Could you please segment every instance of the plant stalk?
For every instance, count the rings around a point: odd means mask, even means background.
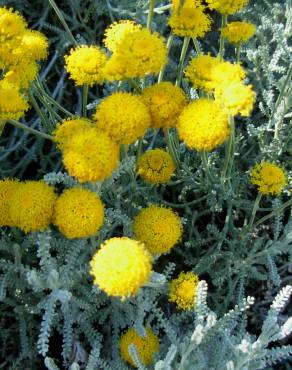
[[[53,141],[53,136],[46,134],[34,129],[19,122],[15,120],[11,119],[10,119],[6,121],[16,127],[24,130],[35,135],[40,137],[44,139],[47,139]]]
[[[177,77],[175,85],[180,87],[183,74],[183,70],[186,56],[190,40],[190,37],[186,36],[184,39],[182,48],[180,58],[178,69]]]

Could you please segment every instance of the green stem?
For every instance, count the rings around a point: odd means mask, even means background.
[[[256,199],[254,203],[254,205],[253,207],[251,216],[250,221],[247,227],[247,230],[251,230],[253,225],[256,214],[256,213],[258,210],[259,204],[262,197],[262,194],[259,192],[257,195]]]
[[[213,177],[210,171],[208,160],[208,156],[206,151],[205,150],[201,152],[201,157],[203,165],[204,168],[208,178],[212,183]]]
[[[218,56],[219,56],[220,61],[222,61],[224,57],[224,38],[222,32],[223,27],[225,27],[227,23],[227,14],[222,14],[221,23],[220,41],[219,50]]]
[[[43,125],[48,132],[50,132],[52,131],[52,127],[43,113],[40,108],[35,98],[34,97],[32,92],[30,88],[27,92],[29,99],[30,102],[37,113]]]
[[[184,65],[187,51],[189,45],[190,39],[190,37],[186,36],[184,39],[182,48],[180,58],[178,69],[177,77],[175,85],[180,87],[182,78]]]
[[[224,166],[222,174],[222,183],[224,184],[226,180],[228,170],[230,163],[231,165],[233,164],[234,150],[235,132],[234,121],[234,117],[230,115],[229,114],[229,119],[228,117],[230,128],[230,137],[228,141],[226,150]],[[230,171],[231,173],[231,168]]]
[[[34,129],[19,122],[12,119],[9,119],[7,122],[16,127],[24,130],[28,132],[36,135],[42,138],[47,139],[53,141],[53,136],[46,134]]]
[[[138,163],[138,161],[141,155],[143,142],[143,137],[139,139],[138,144],[136,158],[136,163]]]
[[[279,207],[275,209],[270,213],[267,215],[263,217],[254,224],[254,227],[256,227],[258,226],[269,219],[275,216],[281,212],[286,208],[290,206],[292,206],[292,199],[290,199],[290,200],[284,203]]]
[[[191,39],[193,40],[193,42],[197,55],[201,55],[202,53],[201,48],[200,50],[200,46],[196,38]]]
[[[165,129],[164,132],[165,138],[167,145],[168,148],[172,158],[177,168],[178,170],[180,166],[180,164],[178,154],[176,151],[172,138],[171,134],[169,129]]]
[[[75,39],[70,30],[70,29],[67,24],[62,14],[55,1],[53,0],[49,0],[49,2],[52,7],[56,13],[58,17],[64,28],[68,34],[69,37],[72,43],[76,46],[78,46],[78,42]]]
[[[166,46],[166,53],[168,57],[173,41],[174,37],[175,36],[171,33],[168,38]],[[163,79],[165,71],[166,65],[166,63],[161,69],[159,73],[158,80],[157,82],[160,83]]]
[[[83,87],[82,104],[82,116],[86,118],[87,116],[87,109],[88,93],[89,88],[88,84],[84,84]]]
[[[137,91],[135,92],[141,93],[142,91],[142,90],[135,80],[133,79],[128,79],[129,84]]]
[[[236,61],[239,65],[240,61],[240,56],[241,48],[241,44],[237,44],[236,49]]]
[[[151,32],[151,26],[153,18],[155,4],[156,0],[149,0],[149,8],[147,20],[147,27]]]

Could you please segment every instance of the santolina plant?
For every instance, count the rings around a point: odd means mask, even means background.
[[[18,177],[7,175],[0,180],[0,258],[1,341],[3,368],[39,368],[44,365],[49,369],[131,369],[180,370],[203,369],[230,370],[263,369],[288,360],[292,349],[285,341],[292,331],[291,312],[286,306],[292,291],[288,274],[291,263],[292,228],[291,209],[291,138],[289,125],[291,101],[291,3],[270,5],[266,11],[280,23],[274,28],[264,17],[251,21],[249,13],[259,6],[258,13],[264,13],[265,0],[261,6],[246,1],[209,0],[135,1],[107,2],[108,17],[104,16],[105,27],[100,26],[99,37],[87,38],[91,33],[87,24],[94,5],[69,2],[68,8],[50,0],[47,10],[58,19],[64,30],[48,25],[40,31],[31,29],[19,10],[4,6],[0,7],[0,127],[3,137],[12,140],[11,129],[37,139],[31,148],[44,148],[33,153],[46,174],[42,177],[32,168],[30,173]],[[84,28],[80,35],[71,25],[69,7]],[[56,50],[51,32],[66,36],[66,43]],[[275,31],[270,50],[263,40]],[[253,312],[246,312],[255,301],[250,292],[259,301]],[[273,70],[262,70],[271,57]],[[272,48],[283,42],[282,49],[273,55]],[[51,93],[55,85],[61,86],[62,94]],[[19,345],[10,345],[16,334],[20,336]],[[53,78],[43,76],[54,69]],[[31,115],[36,115],[36,124],[31,124]],[[252,315],[248,329],[246,320]]]

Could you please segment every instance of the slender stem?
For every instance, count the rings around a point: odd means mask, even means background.
[[[62,14],[55,1],[53,0],[49,0],[49,2],[52,7],[55,11],[58,17],[64,28],[68,34],[69,37],[72,43],[76,46],[78,46],[78,42],[75,39],[70,30],[70,29],[67,24]]]
[[[180,165],[178,154],[176,151],[172,138],[171,134],[169,129],[165,129],[164,132],[165,138],[167,145],[168,148],[170,153],[173,160],[176,165],[177,169],[181,166]]]
[[[241,49],[241,45],[240,43],[236,45],[236,61],[239,65],[240,61],[240,55]]]
[[[195,38],[191,39],[193,40],[193,42],[197,55],[201,55],[202,53],[201,48],[200,50],[200,46],[197,39]]]
[[[42,123],[47,131],[50,132],[52,131],[52,125],[50,124],[45,116],[41,110],[35,98],[34,97],[32,92],[30,88],[27,92],[30,102],[37,113]]]
[[[253,225],[256,214],[256,213],[258,210],[259,204],[262,197],[262,194],[259,192],[257,195],[256,199],[255,200],[254,205],[253,207],[251,216],[250,221],[247,227],[248,230],[251,230]]]
[[[180,86],[182,78],[184,65],[187,51],[189,45],[190,39],[190,37],[186,36],[184,39],[182,48],[180,58],[178,69],[177,77],[175,85],[178,86]]]
[[[155,4],[156,0],[149,0],[149,8],[147,20],[147,27],[151,32],[151,26],[153,18]]]
[[[222,61],[224,57],[224,38],[222,32],[223,27],[225,27],[227,23],[227,14],[222,14],[221,23],[220,41],[219,50],[218,56],[219,56],[220,61]]]
[[[139,139],[138,144],[136,156],[136,163],[137,163],[141,155],[143,142],[143,137]]]
[[[234,117],[230,115],[229,116],[230,133],[230,137],[228,141],[226,150],[224,166],[222,174],[222,183],[224,184],[226,180],[226,178],[230,162],[231,164],[233,163],[234,151],[235,132],[234,121]]]
[[[142,90],[135,80],[133,79],[128,79],[129,84],[137,91],[135,92],[141,93],[142,91]]]
[[[282,211],[286,208],[292,206],[292,199],[290,199],[290,200],[284,203],[279,207],[275,209],[270,213],[267,215],[263,217],[254,224],[254,227],[256,227],[264,222],[269,219],[273,217]]]
[[[201,157],[204,168],[206,173],[209,180],[212,181],[213,179],[212,175],[210,171],[208,160],[208,155],[206,151],[205,150],[201,152]]]
[[[86,118],[87,116],[87,109],[88,93],[89,88],[88,84],[84,84],[83,87],[82,104],[82,116]]]
[[[166,51],[168,57],[173,41],[174,37],[175,36],[171,33],[168,38],[166,46]],[[165,73],[166,63],[161,69],[159,73],[158,80],[157,82],[159,83],[163,80],[164,74]]]
[[[208,197],[209,196],[205,195],[201,197],[189,202],[185,202],[181,204],[172,203],[164,200],[163,199],[162,203],[172,207],[175,208],[185,208],[185,207],[194,205],[199,203],[204,200],[208,198]]]
[[[36,135],[45,139],[47,139],[53,141],[53,136],[46,134],[34,129],[19,122],[12,119],[9,119],[7,122],[16,127],[24,130],[28,132]]]

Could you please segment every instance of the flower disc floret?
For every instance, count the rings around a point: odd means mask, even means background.
[[[54,207],[57,196],[54,192],[54,188],[41,181],[27,181],[19,184],[11,196],[9,212],[12,222],[12,224],[18,227],[26,233],[36,231],[43,231],[48,227],[52,220]]]
[[[95,128],[91,128],[84,131],[75,133],[77,134],[71,139],[70,147],[64,149],[63,156],[63,162],[70,175],[76,177],[81,183],[90,182],[101,181],[111,176],[113,170],[117,167],[119,158],[119,146],[106,134],[102,132],[98,132]]]
[[[215,88],[215,94],[214,92],[215,99],[222,108],[229,114],[234,116],[240,114],[243,116],[248,117],[252,111],[255,100],[255,93],[252,89],[252,85],[244,85],[239,82],[231,82],[225,85],[218,86],[218,88]]]
[[[233,14],[243,8],[247,5],[249,0],[207,0],[207,3],[210,9],[214,9],[218,11],[219,13],[224,14]]]
[[[47,58],[48,50],[48,40],[44,34],[38,31],[32,30],[28,30],[22,35],[21,40],[21,47],[24,48],[27,55],[34,60],[42,60]]]
[[[219,107],[215,101],[202,98],[191,102],[183,111],[179,118],[177,127],[180,139],[183,140],[190,149],[194,149],[198,151],[211,151],[220,145],[229,137],[230,131],[227,114]]]
[[[155,149],[153,150],[149,150],[141,155],[138,161],[138,165],[137,170],[138,174],[146,181],[152,184],[156,184],[156,185],[168,182],[174,173],[176,167],[174,161],[169,153],[162,149]]]
[[[65,60],[66,68],[71,78],[77,86],[80,85],[87,84],[90,86],[103,83],[104,77],[103,69],[106,63],[107,58],[105,53],[97,46],[89,46],[83,45],[70,50],[70,54],[65,56]]]
[[[117,92],[105,98],[97,107],[93,118],[97,121],[97,128],[106,133],[114,140],[122,144],[131,144],[144,135],[147,129],[150,125],[151,120],[149,112],[147,108],[143,102],[141,97],[130,93],[122,92]]]
[[[93,123],[86,119],[78,117],[66,119],[61,122],[57,124],[56,128],[53,133],[54,141],[56,142],[57,146],[60,150],[65,150],[70,144],[73,137],[79,133],[85,132],[89,129],[93,127]]]
[[[150,278],[152,264],[151,263],[151,257],[141,242],[125,237],[116,237],[108,240],[97,250],[90,263],[92,277],[93,275],[94,283],[102,290],[110,296],[114,296],[119,297],[123,300],[129,297],[137,295],[139,290]]]
[[[181,239],[182,235],[182,226],[181,221],[178,215],[170,209],[156,205],[152,205],[141,210],[134,220],[133,228],[134,234],[136,239],[144,243],[147,249],[153,254],[160,254],[169,252]]]
[[[257,164],[251,169],[251,183],[257,187],[259,192],[264,195],[279,195],[287,184],[287,177],[284,170],[279,166],[274,163],[265,161]]]
[[[17,120],[22,117],[29,108],[29,106],[23,95],[19,92],[18,88],[13,85],[3,81],[0,81],[0,120],[14,119]]]
[[[23,17],[16,11],[15,11],[11,8],[9,9],[1,6],[0,11],[0,40],[2,41],[8,38],[12,38],[13,37],[18,36],[25,31],[27,25]]]
[[[187,98],[184,92],[180,87],[176,86],[169,82],[162,82],[148,87],[143,90],[142,97],[144,103],[149,110],[151,117],[151,127],[156,128],[167,128],[176,126],[178,116],[181,112],[183,108],[187,105]]]
[[[32,81],[34,80],[37,75],[39,66],[38,65],[35,61],[30,62],[32,63],[24,63],[16,64],[15,66],[11,66],[9,70],[4,76],[3,82],[13,85],[19,89],[27,89]]]
[[[11,198],[13,194],[18,187],[19,186],[19,182],[17,180],[13,179],[2,179],[4,180],[0,180],[0,227],[5,226],[14,226],[9,212],[11,200]]]
[[[231,43],[236,45],[240,44],[245,43],[254,35],[256,30],[256,26],[254,24],[245,22],[241,22],[237,21],[239,22],[232,22],[230,23],[221,30],[223,36]]]
[[[191,310],[195,306],[196,292],[199,281],[199,279],[197,275],[191,272],[181,272],[178,277],[178,278],[171,281],[169,287],[169,301],[175,303],[178,309],[185,310]]]
[[[159,351],[159,342],[158,338],[149,326],[145,330],[147,334],[143,337],[137,333],[137,331],[133,328],[129,329],[121,335],[119,344],[121,356],[125,361],[134,367],[136,366],[129,352],[129,347],[131,344],[134,345],[138,354],[139,358],[143,364],[143,365],[147,366],[152,364],[154,354]]]
[[[151,33],[147,28],[142,28],[127,33],[120,41],[118,45],[117,44],[113,54],[106,64],[104,71],[106,79],[110,81],[122,80],[139,77],[143,77],[150,74],[158,74],[161,69],[165,64],[167,60],[166,53],[166,46],[162,37],[157,33]]]
[[[123,42],[123,40],[129,33],[142,29],[142,26],[130,20],[120,20],[119,22],[115,22],[110,25],[105,31],[105,36],[104,41],[103,39],[105,45],[109,50],[113,52],[115,51],[117,46]]]
[[[180,10],[173,13],[169,19],[168,23],[172,30],[174,34],[179,36],[186,37],[186,36],[195,38],[202,37],[211,29],[211,19],[209,15],[205,14],[201,8],[197,7],[184,7]]]
[[[61,194],[56,202],[54,214],[54,223],[65,236],[70,239],[75,238],[82,238],[89,237],[96,234],[104,222],[104,207],[99,197],[93,192],[89,190],[80,188],[73,188],[67,189]]]

